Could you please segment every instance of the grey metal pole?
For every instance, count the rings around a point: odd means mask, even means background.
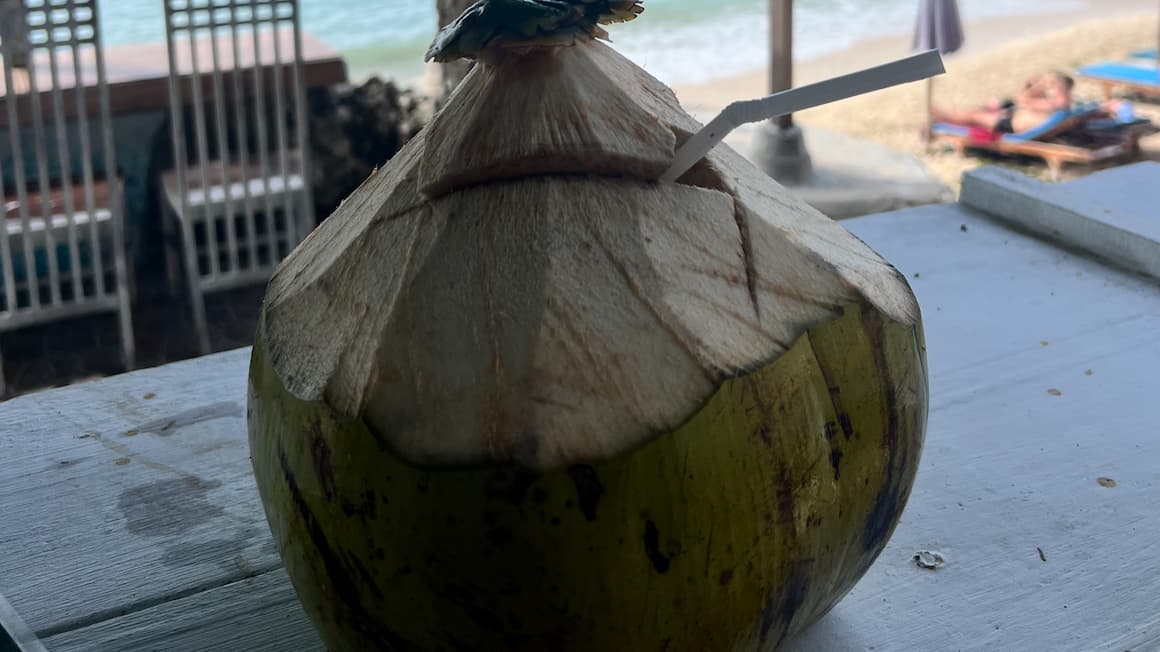
[[[793,88],[793,28],[793,0],[770,0],[769,16],[770,50],[770,94]],[[778,125],[782,128],[787,128],[793,125],[792,115],[786,115],[778,119]]]
[[[812,163],[800,128],[794,124],[792,114],[787,114],[769,122],[758,132],[753,153],[755,163],[773,178],[787,185],[797,185],[808,183],[813,175]],[[770,92],[773,93],[793,88],[793,0],[769,0],[770,62]]]

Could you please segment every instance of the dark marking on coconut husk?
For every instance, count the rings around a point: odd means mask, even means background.
[[[832,442],[837,435],[838,429],[838,424],[833,421],[827,421],[824,425],[824,430],[823,432],[827,442]]]
[[[792,527],[797,520],[797,494],[799,486],[788,468],[782,466],[778,479],[776,491],[776,499],[779,523]]]
[[[795,564],[789,575],[765,604],[761,616],[760,639],[763,645],[776,630],[777,640],[772,649],[780,648],[791,630],[792,623],[803,604],[809,591],[809,580],[813,564],[813,559],[806,559]]]
[[[488,500],[505,502],[516,507],[522,507],[525,502],[530,491],[539,478],[539,474],[526,468],[518,467],[504,467],[495,470],[494,474],[487,480],[484,490]],[[536,492],[543,493],[543,489],[537,488]]]
[[[892,406],[887,412],[887,424],[883,439],[883,445],[887,458],[884,483],[877,494],[873,507],[865,525],[863,536],[863,549],[868,555],[867,566],[884,546],[895,526],[910,489],[907,479],[914,447],[911,442],[901,445],[899,440],[902,435],[897,402],[897,393],[883,347],[875,347],[875,367],[885,394],[885,405]],[[869,308],[863,308],[862,319],[864,327],[877,342],[885,342],[885,325],[880,314]]]
[[[577,500],[581,510],[587,520],[592,521],[596,520],[597,515],[596,511],[598,502],[605,489],[593,467],[586,465],[574,465],[568,468],[567,472],[575,487],[577,494]]]
[[[350,564],[332,545],[323,527],[303,496],[295,474],[290,467],[285,451],[279,451],[279,461],[284,481],[302,525],[309,537],[326,576],[323,580],[332,588],[337,599],[330,602],[336,620],[347,621],[350,627],[359,634],[363,643],[372,649],[390,652],[413,649],[413,645],[395,633],[383,627],[364,605],[359,589],[359,582],[354,579],[353,575],[359,575],[361,579],[376,596],[381,597],[381,591],[361,564],[355,564],[353,573]]]
[[[383,434],[378,432],[371,424],[367,423],[365,430],[372,437],[379,452],[382,453],[390,451],[390,446],[388,440]]]
[[[308,434],[310,441],[310,456],[324,496],[327,501],[334,501],[336,494],[336,483],[331,458],[331,452],[323,434],[322,426],[319,419],[315,419],[308,428]]]
[[[511,528],[507,526],[500,526],[491,529],[486,533],[486,537],[491,544],[495,546],[502,546],[510,544],[513,539],[513,533]]]
[[[849,414],[843,410],[838,413],[838,419],[844,436],[846,440],[850,440],[854,435],[854,429]]]
[[[827,387],[832,406],[837,419],[837,424],[846,440],[851,440],[854,435],[854,428],[848,412],[843,406],[840,386],[836,385],[824,366],[819,362],[818,369]],[[827,422],[825,426],[825,437],[831,441],[836,436],[835,425],[831,422]],[[848,308],[842,308],[840,312],[844,316]]]
[[[354,573],[361,580],[362,585],[368,589],[376,600],[382,600],[384,596],[380,588],[378,587],[373,575],[362,562],[358,556],[347,550],[343,552],[343,557],[346,561],[347,567],[353,569]]]
[[[771,433],[770,418],[772,407],[766,399],[762,385],[752,376],[743,377],[742,384],[743,393],[747,393],[762,416],[753,433],[760,438],[766,446],[771,446],[773,442]]]
[[[839,449],[835,448],[831,450],[829,458],[831,466],[833,470],[835,480],[840,480],[840,464],[843,457],[843,452]]]
[[[658,574],[664,574],[669,570],[671,563],[671,559],[663,554],[660,550],[659,541],[659,531],[655,523],[650,519],[645,521],[645,530],[642,538],[646,555],[655,570]]]
[[[733,577],[735,571],[732,567],[724,571],[720,574],[718,582],[721,587],[727,587],[730,583]]]
[[[522,468],[518,468],[514,471],[512,481],[507,496],[508,501],[515,506],[521,506],[526,499],[529,490],[539,477],[538,473]]]
[[[840,388],[831,384],[831,381],[825,369],[819,364],[819,369],[827,385],[831,402],[837,418],[837,425],[841,430],[844,437],[848,442],[853,437],[854,433],[853,425],[850,417],[847,411],[843,408],[840,393]],[[832,438],[830,430],[833,424],[827,422],[826,426],[828,439]]]
[[[377,515],[377,505],[376,496],[373,490],[368,490],[363,493],[361,501],[357,503],[344,500],[341,505],[342,512],[348,517],[358,518],[364,525],[376,519]]]
[[[445,599],[456,606],[473,622],[482,629],[497,634],[505,634],[507,630],[501,618],[486,607],[486,600],[481,601],[472,588],[467,586],[447,585],[438,593]]]
[[[509,613],[508,616],[508,621],[510,626],[512,630],[518,631],[523,629],[523,623],[515,613]]]

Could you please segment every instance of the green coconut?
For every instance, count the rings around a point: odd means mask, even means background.
[[[920,311],[906,280],[866,244],[791,195],[726,146],[719,146],[674,184],[656,181],[672,162],[675,147],[699,128],[662,83],[580,29],[581,37],[489,50],[426,129],[366,182],[286,259],[270,281],[253,350],[249,388],[250,445],[257,483],[275,540],[304,609],[331,650],[773,650],[825,614],[864,574],[888,540],[908,498],[922,447],[929,398]]]

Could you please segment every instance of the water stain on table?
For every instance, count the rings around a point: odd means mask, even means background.
[[[186,478],[163,480],[127,489],[121,493],[118,504],[129,532],[146,536],[170,536],[180,534],[223,515],[225,509],[209,502],[207,495],[210,490],[221,485],[218,481],[206,482],[190,475]]]

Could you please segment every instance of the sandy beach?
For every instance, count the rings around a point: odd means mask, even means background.
[[[974,21],[964,15],[965,48],[944,58],[948,73],[935,80],[934,101],[947,106],[976,106],[988,98],[1013,94],[1028,76],[1055,69],[1070,71],[1080,65],[1106,60],[1121,60],[1132,49],[1157,46],[1158,10],[1154,0],[1098,0],[1076,10],[1025,17],[1006,17]],[[915,83],[809,110],[794,116],[799,123],[872,140],[919,156],[935,175],[957,190],[962,172],[977,166],[997,162],[971,156],[961,157],[949,151],[927,151],[918,135],[925,121],[925,84]],[[794,72],[796,86],[895,59],[910,54],[910,34],[866,40],[842,52],[812,60],[798,61]],[[686,108],[704,121],[731,101],[768,93],[766,70],[760,67],[750,73],[697,85],[678,86],[674,89]],[[1094,85],[1078,79],[1074,97],[1079,101],[1100,99],[1100,90]],[[1160,134],[1142,142],[1146,156],[1160,161]],[[1136,111],[1160,123],[1160,104],[1136,103]],[[1044,165],[1019,168],[1046,179]],[[1069,168],[1067,177],[1085,174],[1084,168]]]

